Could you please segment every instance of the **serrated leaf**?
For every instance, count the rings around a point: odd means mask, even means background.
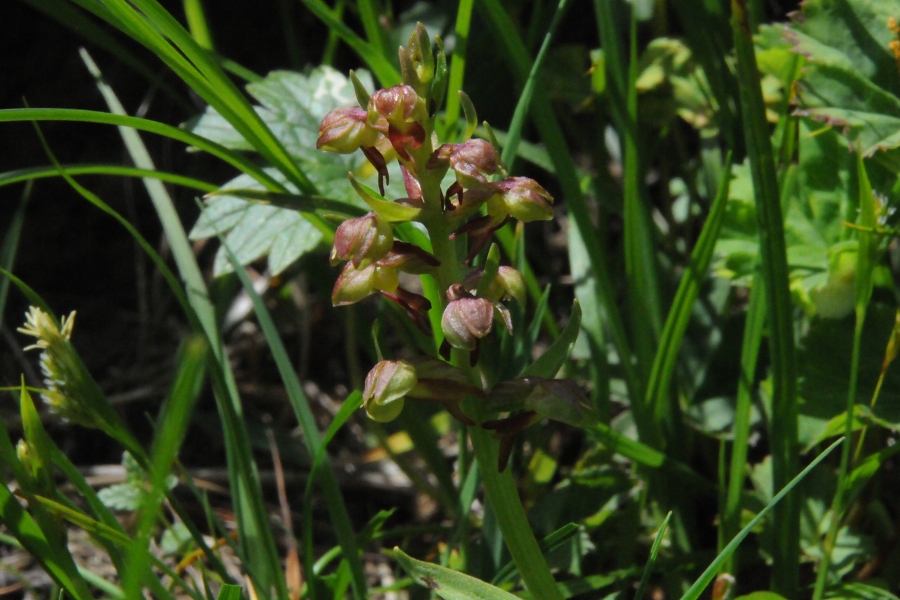
[[[243,266],[268,254],[270,271],[275,276],[303,254],[315,248],[322,238],[322,233],[311,224],[297,211],[248,201],[228,194],[210,197],[189,237],[196,240],[224,234],[226,242]],[[241,175],[223,185],[221,189],[242,189],[264,191],[263,186],[247,175]],[[220,248],[214,261],[214,274],[218,276],[233,271],[222,247]]]
[[[852,2],[833,0],[807,0],[792,26],[784,29],[784,36],[793,46],[794,50],[805,57],[806,63],[797,87],[798,112],[841,130],[854,145],[859,145],[865,156],[900,146],[900,98],[900,74],[897,61],[888,44],[897,40],[897,35],[888,25],[890,18],[900,16],[900,0],[856,0]]]
[[[317,151],[316,143],[320,121],[333,108],[356,103],[353,85],[349,79],[330,67],[322,66],[307,75],[286,71],[271,72],[264,80],[247,85],[248,93],[261,104],[255,109],[295,161],[301,163],[319,192],[320,204],[334,202],[360,208],[365,207],[347,181],[347,172],[355,172],[361,177],[370,177],[374,172],[361,154],[342,155]],[[261,193],[268,191],[249,175],[240,175],[220,187],[219,194],[208,200],[189,237],[196,240],[223,235],[242,266],[269,254],[269,272],[278,274],[305,253],[315,248],[322,238],[322,233],[297,212],[301,207],[287,207],[283,203],[259,204],[226,192],[231,188]],[[189,126],[193,132],[235,150],[254,151],[253,147],[218,113],[210,109]],[[221,248],[214,262],[214,272],[217,276],[233,270]],[[267,173],[288,189],[287,197],[300,192],[274,169],[266,169]],[[356,72],[363,84],[372,88],[371,76],[365,72]]]

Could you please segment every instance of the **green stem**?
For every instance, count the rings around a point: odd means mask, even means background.
[[[562,596],[539,546],[524,510],[514,481],[509,471],[499,472],[497,467],[498,459],[498,444],[487,430],[476,426],[469,429],[475,455],[482,477],[485,493],[493,510],[505,542],[526,586],[534,598],[545,600],[562,600]],[[448,238],[452,228],[443,215],[438,213],[425,220],[425,225],[429,232],[434,255],[441,263],[434,276],[439,288],[442,307],[446,305],[446,292],[448,285],[461,281],[462,267],[456,244]],[[439,206],[440,200],[432,195],[440,193],[439,182],[425,175],[420,182],[422,187],[425,204],[430,207]],[[468,372],[471,380],[480,385],[481,379],[476,369],[469,367],[467,353],[454,351],[454,363]],[[481,415],[473,414],[478,421]]]

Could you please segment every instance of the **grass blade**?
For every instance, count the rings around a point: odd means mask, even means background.
[[[662,332],[647,385],[647,394],[646,401],[658,418],[665,412],[663,406],[668,400],[671,381],[679,350],[682,345],[693,307],[710,265],[715,247],[726,211],[731,174],[730,167],[730,153],[726,161],[730,168],[724,173],[708,216],[692,253],[686,273],[682,276]]]
[[[161,182],[155,179],[145,179],[144,183],[170,244],[175,261],[186,284],[187,296],[210,342],[211,350],[225,377],[227,395],[219,397],[219,411],[230,411],[234,427],[244,431],[227,428],[224,432],[229,455],[233,457],[229,461],[244,560],[258,579],[257,584],[265,591],[274,585],[282,596],[287,593],[279,567],[279,559],[264,505],[246,431],[240,417],[242,410],[234,379],[226,358],[212,303],[191,246],[170,196]],[[120,132],[131,157],[137,167],[152,170],[156,168],[137,132],[132,129],[120,127]],[[103,82],[98,69],[86,52],[82,50],[82,57],[92,74],[111,111],[118,114],[124,114],[124,109],[111,88]]]
[[[792,307],[789,286],[783,221],[778,181],[769,131],[745,0],[732,0],[732,21],[745,134],[756,200],[762,272],[765,284],[773,383],[772,415],[770,435],[773,463],[773,487],[782,489],[798,470],[798,410],[796,396],[796,366]],[[790,599],[798,596],[800,514],[798,498],[790,497],[774,510],[774,529],[777,533],[773,549],[773,590]]]
[[[683,596],[681,600],[697,600],[719,571],[729,555],[733,553],[742,541],[765,516],[805,477],[827,456],[840,444],[846,441],[843,437],[833,443],[827,448],[775,495],[772,499],[729,543],[717,556],[714,560],[688,590]]]
[[[195,178],[174,173],[143,169],[126,166],[97,164],[93,165],[81,164],[83,165],[63,165],[63,169],[72,176],[85,175],[101,175],[125,177],[151,178],[196,190],[205,193],[214,192],[218,186]],[[0,173],[0,187],[16,183],[60,176],[59,171],[51,166],[26,168]]]
[[[673,513],[670,511],[664,520],[656,536],[652,545],[649,559],[645,567],[642,577],[635,595],[635,600],[642,600],[644,595],[649,578],[652,573],[656,562],[660,547],[670,520]]]
[[[459,132],[458,125],[461,105],[458,93],[463,87],[466,63],[466,53],[469,39],[474,0],[460,0],[457,12],[454,31],[456,43],[452,54],[447,96],[446,100],[445,127],[449,132],[455,128]]]
[[[553,36],[568,8],[569,0],[560,0],[555,13],[546,33],[539,51],[532,65],[516,107],[507,132],[507,138],[502,153],[501,158],[511,172],[517,154],[523,125],[527,114],[530,108],[537,81],[537,77],[547,55]]]
[[[253,177],[268,189],[280,192],[288,192],[286,188],[268,175],[250,161],[220,145],[207,139],[177,128],[155,121],[141,118],[80,109],[6,109],[0,110],[0,122],[71,121],[105,124],[127,127],[159,135],[194,146],[220,159]]]

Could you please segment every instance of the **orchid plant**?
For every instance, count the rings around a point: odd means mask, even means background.
[[[553,218],[553,197],[533,178],[510,176],[492,140],[471,138],[478,122],[472,104],[463,91],[459,92],[468,125],[460,143],[442,143],[436,132],[434,116],[447,90],[447,65],[440,38],[436,38],[436,54],[424,26],[418,24],[406,48],[399,48],[403,84],[369,93],[351,71],[359,106],[337,107],[322,120],[317,146],[320,150],[345,154],[361,151],[378,174],[378,192],[350,177],[352,185],[372,211],[365,215],[344,221],[335,232],[331,263],[346,262],[334,286],[331,299],[335,306],[351,304],[377,293],[401,306],[417,328],[439,340],[437,356],[414,361],[381,359],[366,376],[363,402],[369,417],[382,423],[398,417],[407,398],[440,403],[458,422],[473,427],[472,439],[479,462],[496,452],[496,465],[481,465],[481,469],[503,473],[519,432],[545,417],[584,427],[596,422],[596,414],[574,382],[526,376],[493,384],[479,366],[481,342],[492,333],[496,321],[512,333],[513,321],[504,301],[526,301],[524,276],[512,267],[500,265],[496,250],[478,267],[472,267],[495,232],[514,218],[522,223]],[[510,531],[503,533],[534,597],[553,598],[558,594],[542,555],[512,547]],[[527,529],[536,548],[521,507],[509,507],[510,495],[497,491],[505,484],[485,473],[485,489],[497,514],[515,515],[508,526]],[[439,291],[440,308],[418,293],[400,287],[400,272],[433,278]],[[429,249],[398,239],[397,224],[412,221],[421,224],[428,233]],[[385,197],[390,180],[388,164],[398,160],[405,196],[392,200]],[[432,332],[428,313],[441,309],[440,329]],[[483,435],[486,430],[500,443],[497,449],[487,447],[492,439]],[[450,170],[452,183],[442,187]]]
[[[331,254],[332,264],[346,263],[333,288],[332,301],[335,306],[349,305],[377,293],[401,306],[425,335],[430,335],[428,312],[433,308],[429,299],[399,286],[399,272],[433,277],[439,285],[442,309],[439,352],[444,361],[433,358],[417,362],[381,360],[368,374],[363,397],[367,414],[376,421],[390,421],[399,414],[407,397],[440,402],[461,424],[476,424],[461,406],[466,397],[480,398],[496,411],[525,413],[481,424],[504,434],[548,416],[581,425],[591,420],[591,407],[574,385],[559,386],[531,376],[498,384],[488,393],[477,369],[481,341],[491,333],[496,320],[513,333],[511,313],[502,302],[527,299],[523,274],[509,266],[470,268],[494,233],[512,219],[524,222],[552,219],[553,197],[532,178],[509,176],[491,140],[470,138],[474,126],[468,128],[463,143],[441,143],[434,128],[434,114],[446,90],[446,63],[439,39],[436,60],[426,30],[420,24],[411,36],[408,48],[399,48],[404,83],[369,94],[352,73],[360,106],[334,108],[322,121],[317,146],[320,150],[339,153],[362,152],[378,173],[380,194],[351,178],[351,183],[373,212],[347,220],[337,228]],[[433,251],[397,239],[394,224],[410,221],[421,223],[427,231]],[[385,198],[385,186],[390,180],[387,164],[398,160],[406,196],[392,201]],[[454,349],[469,354],[463,367],[450,365]],[[461,261],[454,242],[468,236],[469,247]],[[470,124],[476,121],[470,101],[460,91]],[[441,184],[450,169],[456,178],[445,190]],[[504,468],[512,445],[501,455],[500,470]]]

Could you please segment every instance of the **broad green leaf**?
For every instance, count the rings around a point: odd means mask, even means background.
[[[900,0],[858,0],[851,2],[835,0],[812,0],[803,3],[802,9],[792,25],[785,28],[784,35],[793,45],[794,50],[807,58],[797,90],[799,113],[840,129],[854,145],[859,145],[865,156],[900,146],[900,76],[897,61],[889,46],[898,36],[888,26],[890,18],[900,16]]]
[[[416,560],[406,554],[397,547],[390,554],[398,561],[403,569],[420,585],[427,587],[439,596],[447,600],[515,600],[517,597],[485,582],[465,574],[434,564]]]
[[[299,163],[324,199],[360,208],[364,206],[347,181],[347,172],[356,172],[359,177],[369,177],[374,173],[360,152],[347,156],[316,150],[319,126],[324,116],[335,107],[357,104],[352,82],[334,69],[323,65],[308,75],[285,71],[272,72],[264,80],[247,85],[247,92],[260,103],[256,110],[293,159]],[[314,249],[323,238],[322,233],[297,211],[312,211],[307,205],[289,208],[279,201],[267,205],[249,201],[237,194],[229,195],[226,190],[235,189],[265,192],[264,188],[249,176],[241,175],[224,184],[208,201],[190,236],[194,239],[203,239],[222,234],[242,266],[268,254],[270,272],[276,275],[305,253]],[[255,148],[221,115],[211,108],[191,125],[192,132],[234,150],[251,151]],[[214,274],[220,275],[233,270],[221,248],[215,259]],[[301,192],[273,168],[265,172],[281,183],[292,196]],[[364,72],[356,72],[363,84],[372,89],[371,77]]]
[[[224,235],[229,246],[242,266],[269,254],[269,270],[273,275],[279,273],[302,255],[314,249],[322,239],[322,233],[317,229],[297,211],[249,201],[223,193],[210,198],[189,236],[193,240],[203,239],[217,235]],[[221,190],[242,189],[263,192],[263,187],[249,176],[242,174],[222,186]],[[223,248],[219,248],[214,265],[214,274],[218,276],[233,271]],[[270,170],[271,175],[281,178],[276,171]]]

